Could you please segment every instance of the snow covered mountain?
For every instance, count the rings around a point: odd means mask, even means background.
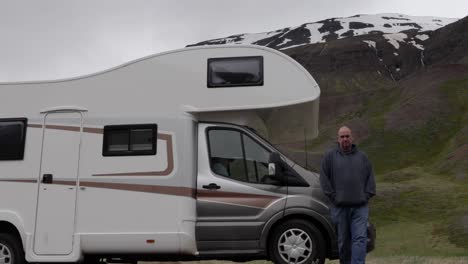
[[[260,33],[252,33],[240,34],[218,39],[209,40],[187,46],[213,45],[222,44],[255,44],[269,47],[280,50],[283,50],[308,44],[323,43],[332,40],[340,39],[369,34],[377,34],[381,35],[392,45],[398,50],[400,43],[404,42],[412,45],[418,49],[424,49],[424,41],[430,38],[430,32],[459,20],[455,18],[445,18],[426,16],[411,16],[400,14],[385,13],[387,14],[365,15],[359,15],[343,18],[333,18],[311,23],[307,23],[297,27],[280,29],[275,31]],[[375,46],[375,42],[363,40],[370,46]]]

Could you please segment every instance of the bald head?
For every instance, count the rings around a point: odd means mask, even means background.
[[[338,133],[339,134],[344,132],[348,132],[351,133],[351,129],[350,128],[346,126],[343,126],[339,128]]]
[[[351,150],[353,139],[351,129],[346,126],[342,126],[338,131],[338,137],[337,139],[341,149],[345,152],[347,152]]]

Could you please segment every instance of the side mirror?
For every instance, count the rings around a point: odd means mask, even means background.
[[[275,176],[276,174],[276,164],[274,163],[268,163],[268,176]]]
[[[277,184],[281,184],[283,176],[281,172],[282,165],[282,161],[280,155],[276,152],[272,152],[269,157],[268,166],[268,174],[266,178],[273,183]]]

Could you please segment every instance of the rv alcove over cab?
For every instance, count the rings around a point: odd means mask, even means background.
[[[189,48],[147,57],[100,73],[64,80],[15,83],[0,83],[0,243],[0,263],[51,262],[94,262],[103,257],[133,261],[141,259],[237,259],[269,258],[278,263],[307,263],[337,257],[336,237],[328,213],[327,202],[320,189],[317,175],[295,164],[249,127],[253,126],[280,140],[295,133],[292,128],[302,124],[309,135],[317,134],[319,87],[307,71],[288,56],[267,48],[255,46],[218,46]],[[269,131],[266,126],[277,123],[286,136]],[[270,156],[277,157],[269,163]]]

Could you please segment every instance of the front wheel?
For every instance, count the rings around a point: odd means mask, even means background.
[[[277,264],[287,264],[291,263],[296,264],[323,264],[325,261],[325,244],[321,232],[314,226],[306,221],[297,219],[295,220],[290,220],[281,224],[274,229],[269,241],[269,251],[272,261]]]
[[[21,244],[17,237],[11,234],[7,233],[0,233],[0,263],[5,264],[23,264],[27,262],[25,262],[23,249]]]

